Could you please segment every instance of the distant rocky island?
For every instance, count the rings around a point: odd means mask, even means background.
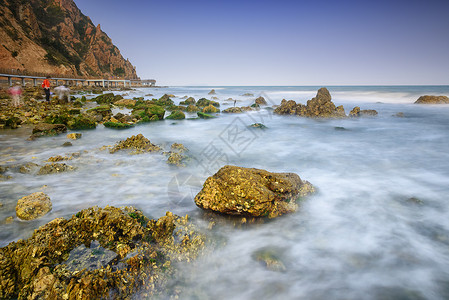
[[[80,76],[92,76],[137,78],[136,70],[129,60],[123,58],[119,50],[112,42],[106,33],[101,30],[100,25],[95,26],[89,17],[84,16],[73,0],[52,0],[48,1],[32,0],[28,1],[12,0],[1,0],[0,11],[0,68],[8,70],[53,73]]]

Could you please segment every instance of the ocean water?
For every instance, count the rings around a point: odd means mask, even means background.
[[[343,105],[347,114],[354,106],[378,110],[378,116],[353,119],[321,120],[274,115],[269,108],[243,114],[220,114],[213,120],[167,120],[136,126],[128,130],[118,131],[98,126],[96,130],[80,131],[83,135],[80,140],[72,141],[73,147],[65,148],[61,146],[67,139],[64,135],[26,142],[31,129],[0,130],[0,166],[32,162],[42,165],[49,157],[79,152],[81,157],[65,162],[78,168],[74,173],[40,176],[8,172],[14,178],[0,183],[0,246],[29,237],[36,228],[57,217],[68,218],[81,209],[96,205],[135,206],[156,219],[169,210],[179,215],[189,214],[200,229],[208,226],[210,218],[192,202],[207,177],[226,164],[265,169],[274,172],[294,172],[317,187],[317,193],[301,203],[299,211],[265,223],[236,227],[224,219],[214,227],[213,234],[217,239],[214,251],[190,264],[181,264],[182,275],[169,284],[171,288],[182,287],[184,299],[449,299],[449,105],[413,105],[419,96],[428,94],[449,96],[449,86],[333,87],[329,88],[335,105]],[[303,103],[315,96],[319,87],[170,87],[129,91],[129,97],[146,96],[149,92],[158,98],[166,93],[174,94],[176,104],[184,95],[211,98],[207,93],[214,88],[222,109],[232,106],[250,105],[260,94],[272,105],[278,105],[283,98]],[[167,150],[173,142],[182,143],[189,149],[190,160],[186,168],[169,167],[163,154],[128,155],[120,152],[113,154],[99,149],[104,145],[110,145],[139,133]],[[15,204],[20,197],[42,190],[49,195],[54,209],[41,219],[28,222],[16,220],[9,225],[2,222],[7,216],[15,216]],[[269,270],[254,258],[256,253],[267,249],[275,254],[286,268],[280,272]],[[262,123],[268,128],[264,130],[248,128],[252,123]],[[248,92],[255,96],[241,96]],[[401,111],[404,117],[396,116]]]

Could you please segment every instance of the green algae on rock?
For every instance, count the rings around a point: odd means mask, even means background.
[[[301,180],[297,174],[291,173],[272,173],[265,170],[232,166],[228,165],[223,167],[215,174],[206,180],[201,191],[195,196],[195,204],[201,208],[225,214],[256,217],[265,217],[274,218],[286,213],[295,212],[298,206],[296,200],[314,192],[314,188],[309,182]]]
[[[176,111],[172,111],[170,115],[166,117],[166,119],[179,120],[185,119],[185,115],[182,111],[178,110]]]
[[[220,112],[220,110],[214,106],[210,104],[209,105],[203,108],[202,112],[205,113],[216,113]]]
[[[127,129],[133,127],[133,125],[125,123],[117,122],[107,122],[103,123],[103,125],[108,128],[117,129]]]
[[[202,119],[208,119],[215,118],[217,117],[206,113],[201,112],[197,112],[198,117]]]
[[[15,208],[17,217],[23,220],[33,220],[43,216],[49,212],[52,208],[52,204],[50,199],[48,195],[47,195],[42,192],[37,192],[30,195],[23,197],[19,199]]]
[[[151,143],[150,141],[141,134],[139,134],[135,136],[134,135],[128,138],[124,141],[119,141],[110,151],[111,154],[121,150],[129,149],[132,150],[131,154],[137,154],[149,152],[157,152],[162,150],[161,147]]]
[[[0,249],[0,298],[57,299],[121,299],[130,298],[137,292],[146,297],[154,296],[165,289],[168,280],[177,271],[171,262],[194,260],[204,249],[205,237],[196,231],[195,227],[190,223],[187,216],[183,218],[176,216],[169,212],[158,220],[150,220],[139,211],[131,207],[118,208],[112,207],[93,207],[80,211],[69,219],[59,218],[52,221],[36,230],[31,238],[12,243]]]

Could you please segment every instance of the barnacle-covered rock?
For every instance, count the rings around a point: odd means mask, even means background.
[[[33,220],[43,216],[49,212],[52,208],[52,204],[49,196],[42,192],[37,192],[30,195],[23,197],[18,200],[16,207],[16,213],[17,217],[23,220]]]
[[[207,179],[203,186],[203,189],[195,196],[195,203],[201,208],[225,214],[256,217],[267,217],[272,218],[295,211],[298,206],[296,200],[309,194],[314,192],[314,188],[309,182],[301,180],[297,174],[291,173],[272,173],[265,170],[250,168],[246,168],[228,165],[223,167],[215,174]]]
[[[36,230],[31,238],[11,243],[0,250],[0,298],[39,299],[127,299],[139,292],[149,297],[154,296],[159,292],[166,290],[166,284],[176,271],[171,261],[191,261],[201,254],[204,249],[205,239],[189,221],[187,216],[182,218],[169,212],[158,220],[150,220],[139,211],[131,207],[117,208],[108,206],[104,208],[94,207],[82,210],[68,220],[61,218],[56,219]]]

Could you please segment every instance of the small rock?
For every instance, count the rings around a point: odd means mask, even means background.
[[[241,96],[249,97],[253,97],[255,95],[251,93],[246,93]]]
[[[69,139],[76,140],[81,138],[82,136],[82,134],[80,133],[71,133],[67,135],[68,140]]]
[[[41,175],[54,174],[63,172],[72,171],[76,169],[73,166],[67,165],[63,163],[50,163],[52,164],[47,164],[40,168],[40,169],[37,174],[37,175]]]
[[[213,89],[207,94],[210,95],[215,95],[216,93],[214,89]]]
[[[64,147],[69,147],[74,145],[70,142],[66,142],[61,145]]]
[[[5,224],[10,224],[14,221],[14,217],[12,216],[8,217],[5,219]]]
[[[259,97],[255,100],[255,104],[262,105],[267,105],[267,103],[264,97],[261,96]]]
[[[399,112],[394,115],[392,116],[403,118],[404,117],[404,113],[403,112]]]
[[[30,195],[24,197],[18,200],[16,207],[16,213],[17,217],[23,220],[33,220],[43,216],[49,212],[52,208],[52,204],[49,196],[42,192],[37,192]]]

